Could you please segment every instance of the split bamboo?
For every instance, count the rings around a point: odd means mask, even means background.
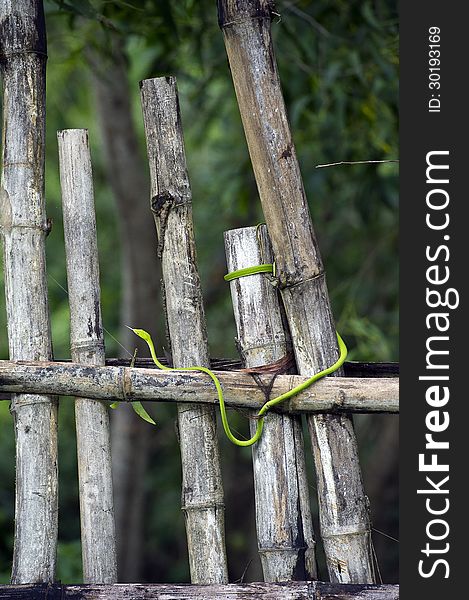
[[[3,0],[0,4],[0,60],[3,79],[3,154],[0,199],[0,225],[3,241],[4,269],[10,359],[51,360],[52,356],[46,274],[45,240],[48,230],[45,209],[44,186],[45,106],[46,36],[42,2],[38,0]],[[21,394],[12,398],[11,410],[14,420],[16,444],[16,483],[14,553],[11,579],[13,583],[49,582],[54,580],[56,560],[58,496],[57,479],[57,399],[49,395]]]
[[[158,235],[158,252],[161,257],[167,322],[174,366],[183,367],[196,365],[210,366],[204,309],[196,258],[196,251],[193,230],[190,183],[187,172],[182,129],[175,77],[162,77],[141,81],[141,96],[151,179],[151,204]],[[215,409],[195,405],[178,406],[178,427],[183,475],[182,490],[182,508],[185,515],[191,577],[193,583],[225,583],[228,579],[224,530],[224,500],[216,426]]]
[[[298,370],[302,374],[313,374],[333,364],[338,356],[336,335],[325,279],[325,273],[311,219],[282,94],[270,32],[273,4],[271,0],[218,0],[219,22],[223,34],[236,94],[260,197],[274,252],[278,281],[285,307],[292,338]],[[364,493],[352,420],[346,415],[319,415],[309,419],[317,475],[321,533],[331,582],[374,583],[368,500]]]
[[[304,446],[301,417],[271,412],[265,418],[262,437],[252,448],[258,546],[265,582],[317,579],[315,544],[305,463]],[[237,345],[246,367],[257,367],[274,363],[287,356],[291,351],[291,341],[285,331],[277,290],[273,287],[264,273],[230,281],[230,286],[237,332]],[[231,230],[224,234],[228,272],[272,262],[272,251],[265,226]],[[250,418],[251,435],[256,431],[257,420]],[[267,380],[271,380],[274,375],[266,373]]]
[[[105,364],[105,353],[100,300],[99,267],[91,160],[86,129],[58,131],[59,158],[69,299],[70,306],[71,352],[72,360],[82,365],[101,366]],[[117,581],[117,569],[111,459],[110,432],[108,408],[99,400],[77,397],[75,401],[82,550],[84,583],[113,583]]]
[[[53,394],[129,402],[134,401],[196,403],[218,405],[218,398],[211,379],[205,374],[196,372],[172,371],[116,366],[94,367],[65,362],[41,362],[37,363],[0,361],[0,392],[43,394],[49,390]],[[286,413],[330,412],[338,414],[344,412],[373,413],[397,413],[399,409],[399,380],[395,378],[326,378],[318,381],[311,387],[276,407],[279,412]],[[239,408],[259,409],[265,403],[265,395],[249,374],[241,371],[214,371],[222,386],[227,405]],[[275,380],[271,393],[272,397],[278,396],[305,382],[309,377],[294,375],[279,375]]]

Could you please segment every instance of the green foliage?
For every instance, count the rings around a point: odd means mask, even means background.
[[[74,540],[69,542],[59,541],[57,549],[57,571],[56,576],[57,580],[65,582],[77,582],[82,581],[82,569],[81,546],[79,539]]]

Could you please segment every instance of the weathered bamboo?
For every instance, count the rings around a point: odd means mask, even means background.
[[[187,172],[183,138],[175,77],[163,77],[141,81],[141,95],[151,179],[151,204],[158,235],[158,251],[161,257],[167,321],[174,365],[181,367],[197,365],[210,366],[203,301],[196,261],[196,251],[193,230],[190,186]],[[178,407],[178,426],[183,476],[182,489],[182,508],[185,514],[191,579],[193,583],[225,583],[228,579],[224,533],[224,501],[216,427],[215,410],[195,405]]]
[[[52,355],[47,293],[45,239],[48,229],[45,211],[44,186],[45,102],[46,38],[43,9],[41,0],[3,0],[0,4],[0,60],[3,79],[3,156],[0,198],[0,227],[3,239],[4,269],[10,359],[50,360]],[[57,537],[57,399],[50,396],[21,395],[12,398],[16,445],[16,485],[14,553],[11,579],[13,583],[54,581]]]
[[[309,211],[280,85],[270,31],[273,4],[271,0],[218,0],[219,22],[222,29],[238,102],[262,205],[275,255],[278,281],[286,311],[299,373],[310,374],[322,370],[336,361],[338,354],[334,323],[329,302],[324,270]],[[322,415],[309,418],[309,423],[317,473],[321,531],[330,578],[333,582],[370,583],[374,581],[372,561],[368,502],[363,489],[356,442],[351,419],[346,415]]]
[[[341,585],[318,582],[291,582],[287,583],[254,583],[238,585],[212,585],[208,586],[176,584],[120,584],[108,586],[85,585],[66,585],[58,583],[47,586],[43,585],[27,586],[5,586],[0,589],[0,598],[4,600],[49,600],[57,598],[64,600],[128,600],[146,600],[150,598],[175,598],[181,600],[256,600],[264,598],[270,600],[399,600],[399,585]]]
[[[101,366],[105,364],[105,354],[100,301],[99,267],[91,160],[86,130],[65,130],[58,133],[59,158],[69,299],[70,306],[71,352],[72,359],[79,364]],[[82,550],[84,583],[113,583],[117,581],[117,570],[111,459],[110,433],[108,409],[101,401],[77,397],[75,401]]]
[[[268,582],[317,579],[315,544],[305,463],[304,446],[301,417],[271,413],[266,417],[261,439],[252,447],[258,547],[264,575],[264,580]],[[246,367],[256,367],[273,363],[285,357],[291,350],[291,342],[285,331],[277,291],[264,273],[231,281],[230,285],[238,339],[238,347]],[[224,234],[228,273],[243,268],[273,262],[272,251],[265,226],[231,230]],[[251,434],[255,432],[257,421],[250,419]],[[272,379],[272,373],[266,377]]]
[[[39,363],[0,361],[0,392],[41,394],[47,392],[59,395],[76,396],[105,400],[194,403],[218,405],[218,398],[211,379],[205,374],[194,372],[172,372],[149,369],[110,366],[104,367],[85,366],[74,363],[49,362]],[[327,378],[317,381],[314,385],[288,401],[277,406],[277,411],[296,413],[321,412],[397,413],[399,409],[399,380],[395,378]],[[265,401],[265,395],[250,375],[239,371],[216,371],[224,392],[226,404],[233,407],[259,409]],[[271,393],[273,398],[304,382],[308,378],[296,375],[279,375],[275,380]]]

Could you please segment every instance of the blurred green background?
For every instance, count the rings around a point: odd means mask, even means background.
[[[123,254],[135,237],[127,227],[125,210],[142,214],[153,229],[147,190],[148,178],[138,82],[143,78],[171,74],[177,76],[193,202],[195,231],[212,356],[236,356],[234,323],[228,287],[222,277],[225,271],[223,231],[263,220],[213,0],[129,1],[110,0],[45,1],[48,36],[46,185],[47,212],[55,224],[47,240],[50,307],[55,358],[69,358],[69,321],[61,213],[56,131],[65,128],[89,128],[92,150],[100,257],[102,302],[108,357],[133,351],[133,342],[121,331],[130,284],[125,278]],[[350,359],[377,361],[398,360],[398,267],[397,244],[398,200],[398,164],[392,163],[316,168],[318,164],[342,161],[398,159],[398,27],[396,2],[389,0],[278,1],[272,30],[283,89],[311,211],[328,274],[328,284],[337,325],[350,350]],[[179,510],[180,468],[172,407],[153,405],[159,428],[146,427],[144,448],[129,446],[125,458],[138,466],[138,502],[126,508],[137,513],[135,540],[139,563],[121,569],[121,580],[189,581],[183,518]],[[356,419],[366,489],[371,499],[375,546],[383,581],[397,581],[397,416],[362,416]],[[250,451],[232,447],[220,436],[223,457],[230,581],[261,579],[254,526]],[[67,582],[81,581],[81,568],[73,406],[69,398],[60,404],[60,536],[57,578]],[[12,421],[6,402],[0,402],[0,582],[8,582],[11,563],[14,510],[14,442]],[[112,165],[113,128],[126,120],[110,122],[106,97],[107,80],[101,73],[109,71],[118,87],[111,112],[130,117],[137,146],[128,145],[129,178],[137,165],[143,185],[130,196],[121,190],[126,209],[116,201],[119,175],[126,168]],[[149,326],[155,337],[163,338],[161,309],[157,299],[135,309],[149,312],[153,322]],[[8,358],[3,288],[0,297],[0,358]],[[133,415],[126,416],[127,427],[141,429]],[[158,282],[156,251],[149,253],[154,265],[153,279]],[[311,487],[314,512],[314,480],[312,476]],[[327,577],[321,561],[321,578]]]

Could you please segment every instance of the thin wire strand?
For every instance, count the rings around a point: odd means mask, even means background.
[[[324,164],[320,164],[315,166],[316,169],[321,168],[344,165],[368,164],[394,163],[399,163],[399,160],[395,159],[391,159],[389,160],[371,160],[349,161],[342,161]]]
[[[377,533],[396,542],[396,543],[400,543],[399,540],[390,535],[383,532],[373,527],[372,530]]]
[[[303,20],[309,24],[320,33],[326,37],[328,37],[331,35],[329,31],[315,19],[309,14],[297,7],[294,2],[284,2],[284,7],[298,16]]]
[[[132,360],[134,358],[134,354],[129,351],[112,333],[103,326],[103,328],[104,332],[108,334],[128,355]],[[67,290],[49,273],[48,275],[50,279],[52,279],[61,290],[69,297],[69,294]]]
[[[235,579],[235,583],[242,584],[244,583],[244,579],[248,570],[251,565],[253,561],[253,558],[250,558],[240,578],[236,580]]]
[[[378,575],[379,579],[379,583],[382,585],[383,581],[377,555],[375,549],[374,543],[371,537],[371,543],[372,551],[376,568]]]

